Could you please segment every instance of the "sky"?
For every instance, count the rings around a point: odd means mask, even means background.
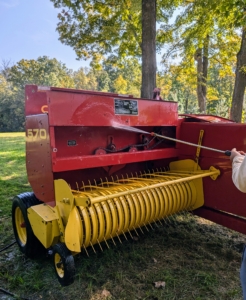
[[[55,8],[50,0],[0,0],[0,64],[4,61],[10,61],[11,65],[16,63],[22,59],[36,59],[41,56],[47,56],[52,59],[55,58],[66,65],[66,67],[75,71],[82,67],[89,66],[89,62],[85,62],[84,60],[76,60],[76,55],[73,49],[69,46],[63,44],[58,40],[59,36],[58,32],[56,30],[56,25],[58,21],[57,15],[59,10]]]

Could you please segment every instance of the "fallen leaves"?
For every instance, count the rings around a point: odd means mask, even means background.
[[[167,284],[163,281],[156,281],[158,282],[154,282],[155,289],[156,288],[165,288],[165,284]]]
[[[101,297],[107,298],[111,297],[111,293],[107,290],[105,289],[103,290],[101,295],[103,296]]]
[[[108,290],[104,289],[103,290],[102,292],[98,292],[93,295],[90,299],[91,300],[108,300],[112,299],[112,295],[111,294]]]

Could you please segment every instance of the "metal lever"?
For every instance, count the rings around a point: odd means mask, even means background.
[[[169,137],[162,135],[160,135],[154,132],[150,132],[152,133],[148,133],[152,136],[155,136],[161,138],[170,140],[181,143],[186,144],[192,146],[198,147],[200,148],[209,150],[222,153],[226,155],[226,156],[230,156],[231,155],[231,151],[229,150],[225,150],[227,151],[220,150],[213,148],[208,147],[200,145],[199,145],[192,143],[177,139]]]

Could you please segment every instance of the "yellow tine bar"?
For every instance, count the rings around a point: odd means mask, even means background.
[[[116,245],[114,237],[117,237],[121,244],[120,233],[127,239],[126,233],[127,231],[132,239],[131,229],[138,235],[137,228],[143,233],[141,226],[144,226],[148,232],[149,228],[154,229],[151,223],[153,223],[157,226],[162,225],[161,218],[165,223],[170,221],[169,216],[192,208],[196,202],[197,192],[194,182],[194,180],[205,177],[218,175],[219,171],[211,168],[209,171],[187,172],[165,172],[159,171],[155,173],[136,174],[137,177],[129,177],[127,173],[125,180],[122,174],[122,180],[116,176],[117,181],[111,176],[111,183],[106,177],[106,182],[102,182],[98,185],[94,179],[95,185],[92,186],[90,180],[87,187],[82,182],[82,189],[85,191],[78,191],[78,185],[76,182],[77,190],[72,190],[74,197],[87,196],[91,202],[88,207],[77,207],[80,212],[83,231],[82,229],[81,247],[86,249],[90,245],[96,254],[96,249],[92,246],[97,243],[103,252],[103,249],[100,243],[104,241],[109,249],[108,239],[112,239],[114,245]],[[85,250],[88,256],[88,252]]]
[[[214,170],[216,171],[208,171],[201,174],[193,175],[187,177],[181,178],[176,179],[170,182],[168,181],[160,183],[158,183],[148,186],[141,187],[133,190],[131,190],[119,192],[115,194],[103,196],[99,196],[91,198],[91,204],[104,201],[110,199],[117,197],[128,195],[134,192],[146,191],[147,190],[151,188],[162,187],[160,186],[165,186],[176,183],[185,182],[191,181],[195,179],[206,177],[219,174],[219,170]]]

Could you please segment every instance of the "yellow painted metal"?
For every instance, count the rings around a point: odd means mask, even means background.
[[[75,206],[72,210],[69,215],[68,221],[65,228],[65,243],[68,249],[73,252],[80,252],[82,241],[83,228],[82,225],[81,218],[78,211],[77,207]]]
[[[58,242],[60,236],[60,232],[58,224],[58,217],[56,211],[51,207],[45,204],[39,204],[41,205],[32,206],[27,210],[28,214],[28,218],[33,231],[35,235],[40,241],[44,246],[45,248],[49,248],[50,247]]]
[[[210,177],[219,175],[220,171],[216,169],[215,170],[209,171],[204,171],[196,173],[189,172],[185,173],[183,171],[182,177],[169,181],[158,183],[153,184],[148,186],[141,187],[133,190],[131,189],[113,194],[105,196],[98,196],[94,197],[94,196],[90,198],[90,205],[101,202],[107,200],[112,199],[116,197],[129,195],[133,193],[146,191],[149,189],[156,188],[164,186],[172,185],[180,183],[189,182],[193,182],[197,179],[201,179],[201,178],[210,176]]]
[[[16,207],[15,212],[15,223],[18,236],[20,243],[21,241],[22,246],[25,246],[27,241],[27,234],[25,225],[25,221],[21,210],[19,207]]]
[[[84,207],[81,209],[82,215],[82,217],[84,229],[84,240],[83,238],[84,243],[84,247],[88,247],[90,245],[91,235],[91,230],[92,230],[91,226],[90,217],[86,207]]]
[[[201,148],[199,147],[197,147],[196,156],[196,163],[195,170],[197,170],[199,161],[200,152]],[[202,141],[204,133],[204,130],[200,130],[198,142],[198,145],[202,145]]]
[[[216,180],[217,178],[220,174],[216,172],[214,174],[209,177],[213,180]],[[212,165],[209,170],[212,171],[216,170],[216,167],[215,169]]]
[[[60,213],[59,206],[55,206],[54,210],[55,210],[58,217],[57,222],[59,228],[60,234],[60,242],[64,243],[65,241],[65,228],[63,223],[63,219]]]
[[[64,277],[64,268],[61,257],[58,253],[55,253],[54,258],[54,263],[56,271],[59,277],[62,278]]]
[[[90,213],[92,225],[92,232],[91,243],[94,244],[97,242],[98,235],[99,225],[97,214],[95,207],[96,206],[92,206],[91,209]]]
[[[219,174],[218,170],[212,167],[208,170],[201,170],[199,166],[196,170],[196,162],[189,160],[184,160],[170,163],[170,171],[160,171],[129,178],[125,179],[118,179],[113,182],[101,182],[101,184],[84,186],[79,191],[71,190],[66,181],[60,179],[54,181],[56,202],[56,207],[52,208],[45,204],[34,206],[28,209],[28,217],[32,226],[34,233],[47,249],[58,241],[65,242],[66,246],[75,254],[88,247],[98,243],[101,247],[100,243],[109,239],[112,239],[126,233],[150,224],[168,216],[184,210],[192,210],[204,204],[202,178],[210,176],[214,181]],[[20,227],[17,231],[21,241],[25,244],[25,228]],[[24,222],[22,214],[16,210],[16,224],[21,224]],[[58,256],[57,261],[61,261]]]
[[[215,180],[219,174],[218,170],[212,167],[208,170],[202,171],[199,166],[196,171],[196,162],[189,160],[171,162],[169,171],[146,174],[136,177],[115,180],[114,182],[102,182],[98,186],[94,185],[85,186],[79,191],[72,191],[68,186],[64,187],[66,181],[61,181],[55,186],[60,188],[60,192],[56,193],[58,197],[57,201],[65,227],[65,243],[70,250],[76,253],[80,251],[79,247],[86,249],[86,247],[102,242],[128,232],[157,221],[172,214],[185,210],[192,210],[203,205],[204,201],[203,196],[203,192],[202,177],[210,177]],[[64,195],[61,190],[65,191]]]

